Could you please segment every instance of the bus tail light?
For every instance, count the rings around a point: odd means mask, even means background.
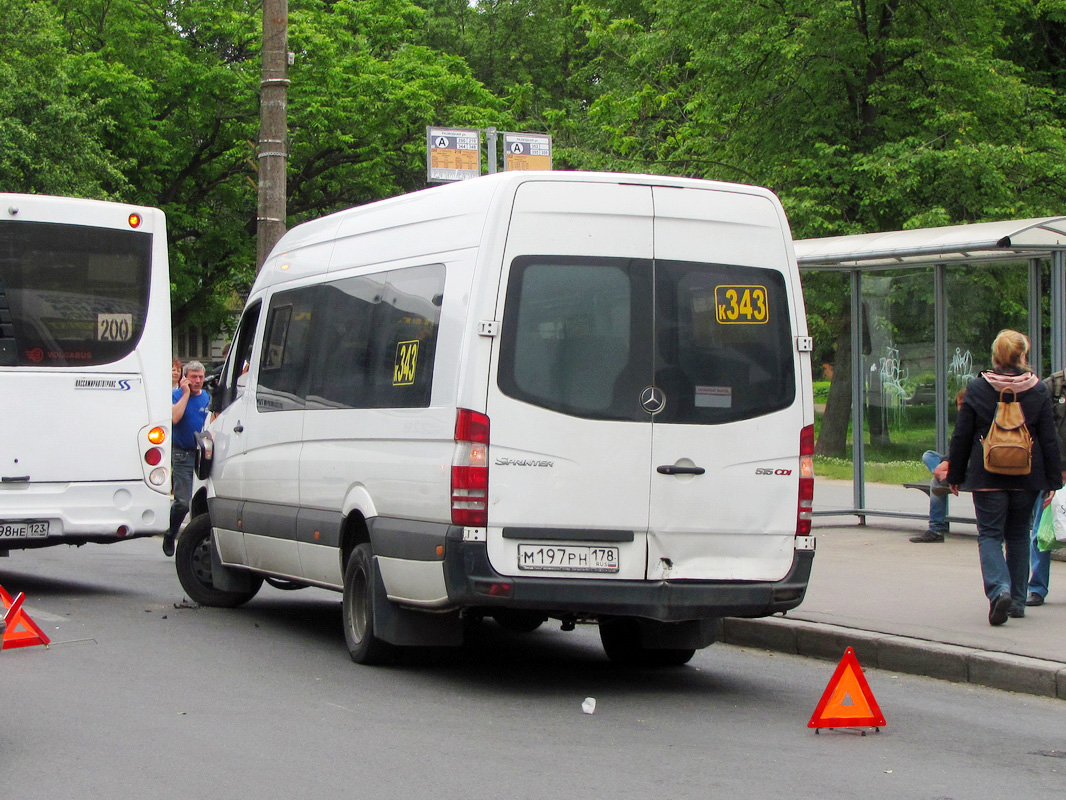
[[[802,427],[800,438],[800,465],[796,532],[796,536],[809,536],[811,532],[811,524],[813,508],[814,484],[814,469],[813,465],[814,443],[814,425]]]
[[[169,426],[158,421],[139,430],[137,442],[142,459],[143,481],[157,491],[165,492],[170,490],[170,448],[167,444],[170,436]]]
[[[459,409],[456,416],[455,435],[455,447],[451,469],[451,516],[453,524],[472,527],[483,527],[487,525],[489,423],[487,415],[466,409]]]

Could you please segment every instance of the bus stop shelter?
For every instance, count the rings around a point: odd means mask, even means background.
[[[1052,371],[1066,368],[1066,217],[1051,217],[802,240],[795,242],[798,263],[802,272],[831,270],[848,274],[850,286],[851,408],[853,475],[853,508],[815,513],[833,515],[882,516],[919,517],[898,510],[866,508],[864,440],[867,365],[863,357],[863,331],[869,330],[871,311],[863,301],[864,278],[870,282],[878,274],[921,269],[932,270],[932,359],[935,384],[936,451],[946,453],[949,434],[949,396],[948,273],[953,265],[974,266],[1015,263],[1028,269],[1028,334],[1031,343],[1030,362],[1037,368],[1049,361]],[[1048,319],[1044,315],[1045,298],[1048,306]]]

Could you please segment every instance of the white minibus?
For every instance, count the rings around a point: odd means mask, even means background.
[[[662,176],[553,172],[507,172],[372,203],[297,226],[274,247],[253,287],[214,400],[215,418],[200,456],[191,522],[177,543],[177,573],[190,598],[205,605],[236,606],[253,597],[264,579],[341,591],[345,637],[352,659],[366,664],[389,660],[400,646],[458,644],[465,626],[486,616],[512,629],[530,630],[553,617],[565,628],[595,623],[611,660],[660,665],[681,664],[714,640],[721,616],[762,616],[795,608],[804,597],[815,550],[810,531],[813,435],[810,346],[790,232],[780,202],[766,189]]]
[[[170,292],[164,215],[161,210],[110,202],[36,195],[0,194],[0,420],[0,556],[12,550],[61,544],[108,543],[166,531],[170,498],[170,398],[168,381],[171,359]]]

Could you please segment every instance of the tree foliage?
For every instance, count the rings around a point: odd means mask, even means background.
[[[779,192],[798,238],[1060,213],[1066,202],[1066,144],[1062,126],[1066,85],[1066,0],[714,0],[705,4],[660,0],[290,0],[288,223],[424,186],[427,124],[546,131],[555,139],[555,167],[675,174],[764,184]],[[164,207],[170,231],[175,319],[212,327],[253,278],[261,5],[253,0],[0,0],[0,181],[4,189],[124,199]],[[808,279],[811,325],[829,361],[840,327],[839,290],[824,291]]]

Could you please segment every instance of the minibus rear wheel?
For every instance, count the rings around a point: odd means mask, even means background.
[[[644,646],[639,624],[636,620],[628,618],[613,618],[599,621],[599,629],[601,642],[608,659],[614,663],[625,666],[658,667],[681,666],[688,663],[695,654],[695,648],[651,648]]]
[[[196,603],[206,606],[233,608],[244,604],[255,596],[264,581],[261,576],[249,574],[245,576],[247,580],[247,589],[240,591],[221,590],[215,587],[212,578],[211,536],[212,530],[209,514],[202,514],[193,518],[179,535],[175,550],[175,565],[178,578],[187,595]]]
[[[342,603],[342,616],[346,643],[352,660],[357,663],[369,665],[388,663],[395,657],[395,647],[375,636],[374,621],[375,587],[374,583],[373,552],[369,543],[363,543],[356,546],[350,555],[345,567]]]

